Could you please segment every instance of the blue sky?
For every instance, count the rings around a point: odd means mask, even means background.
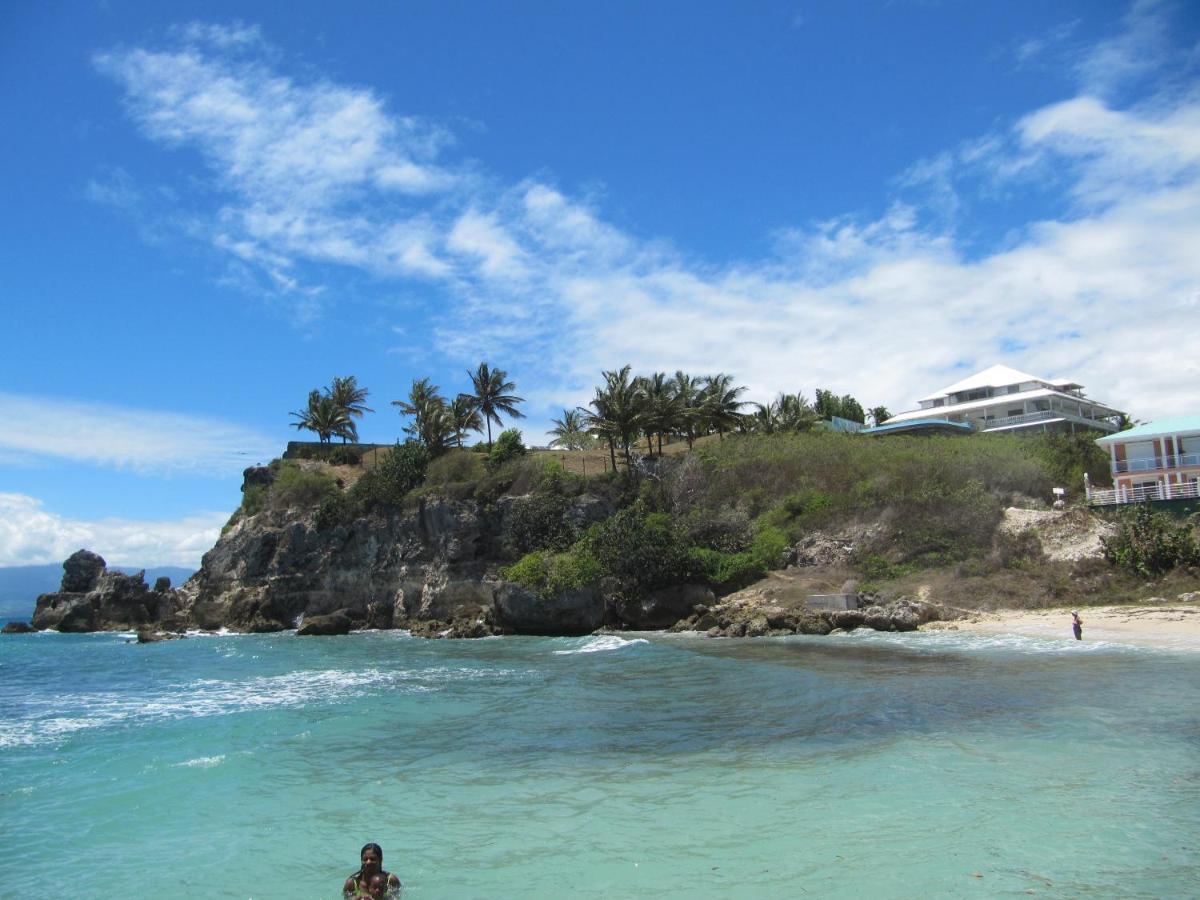
[[[404,424],[389,403],[426,375],[452,396],[481,359],[507,370],[526,399],[526,439],[540,444],[550,417],[587,400],[602,368],[733,373],[754,400],[823,386],[899,412],[933,389],[994,363],[1083,382],[1091,395],[1144,419],[1196,410],[1200,353],[1200,8],[1190,3],[859,2],[845,3],[498,3],[294,4],[108,3],[8,3],[0,13],[0,163],[7,174],[1,225],[5,322],[0,368],[0,566],[55,561],[84,545],[121,564],[196,564],[239,499],[240,469],[279,454],[308,390],[350,373],[371,390],[363,439],[390,443]]]

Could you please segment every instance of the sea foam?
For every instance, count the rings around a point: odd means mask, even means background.
[[[648,644],[647,640],[642,638],[632,639],[627,639],[614,635],[595,635],[583,640],[582,644],[574,648],[553,651],[555,655],[571,655],[589,653],[612,651],[639,644]]]

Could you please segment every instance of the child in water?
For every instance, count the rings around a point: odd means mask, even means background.
[[[367,896],[380,900],[389,896],[388,892],[389,888],[388,877],[382,873],[378,873],[373,875],[368,883],[368,889]]]

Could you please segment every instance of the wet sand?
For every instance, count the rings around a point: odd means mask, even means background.
[[[1115,642],[1177,650],[1200,651],[1200,604],[1167,601],[1160,604],[1131,606],[1085,607],[1078,609],[1083,623],[1083,640]],[[1002,610],[995,613],[982,613],[952,622],[932,623],[925,627],[931,630],[955,627],[959,630],[985,634],[1015,634],[1032,637],[1074,640],[1071,628],[1071,609],[1066,608],[1043,610]]]

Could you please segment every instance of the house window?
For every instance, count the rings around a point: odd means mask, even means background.
[[[1006,415],[1010,417],[1014,417],[1019,416],[1023,414],[1023,408],[1011,408],[1007,410]]]
[[[1007,391],[1010,394],[1019,393],[1021,390],[1021,385],[1017,384],[1008,386]]]
[[[934,400],[932,404],[933,407],[940,407],[944,405],[944,400],[939,398]]]

